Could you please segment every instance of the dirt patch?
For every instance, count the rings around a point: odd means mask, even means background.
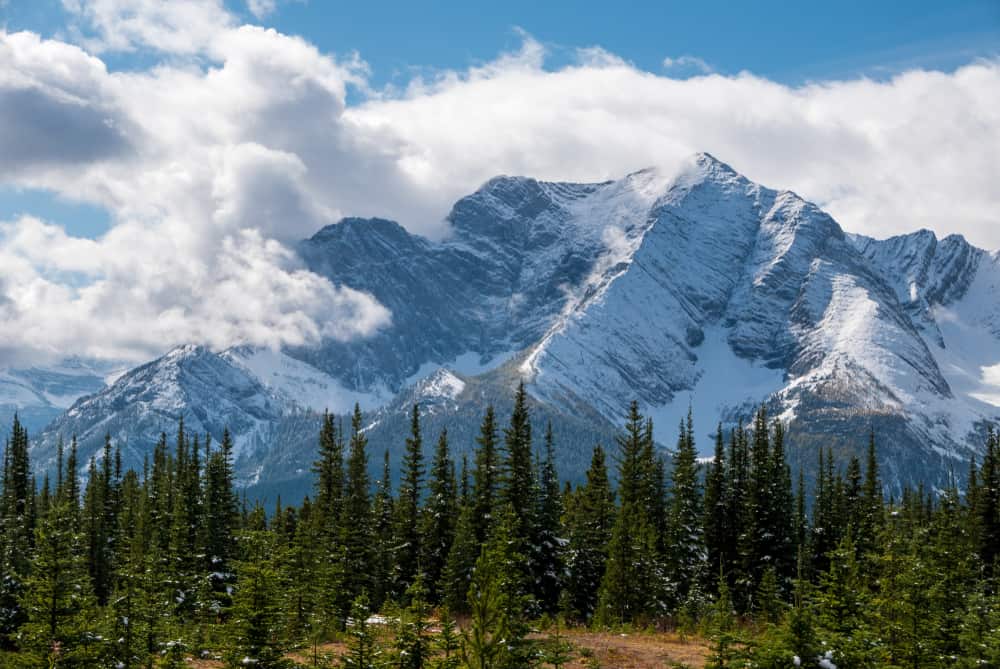
[[[567,665],[567,669],[590,669],[598,666],[604,669],[662,669],[674,666],[689,666],[693,668],[702,669],[705,665],[708,647],[704,640],[697,638],[682,638],[676,634],[666,633],[647,633],[619,634],[607,632],[593,632],[582,630],[567,630],[566,639],[577,648],[577,658]]]
[[[696,637],[683,638],[673,633],[637,633],[623,634],[607,632],[595,632],[579,629],[568,629],[562,633],[566,641],[575,647],[571,654],[574,658],[564,669],[665,669],[676,666],[704,669],[709,647],[704,640]],[[319,657],[339,658],[346,652],[347,646],[342,643],[327,643],[320,646],[318,650]],[[289,658],[307,667],[312,665],[313,648],[305,648],[288,654]],[[225,666],[223,662],[214,660],[188,659],[188,666],[194,669],[220,669]],[[536,637],[543,640],[548,635],[540,634]]]

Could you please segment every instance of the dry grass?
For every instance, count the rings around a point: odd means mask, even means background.
[[[675,666],[688,666],[699,669],[704,667],[708,650],[706,643],[703,639],[692,637],[685,639],[674,633],[643,633],[623,634],[582,630],[567,630],[566,639],[576,647],[578,657],[565,669],[588,669],[599,666],[605,669],[663,669]]]
[[[677,666],[700,669],[704,667],[708,648],[705,640],[697,637],[684,638],[675,633],[643,632],[624,634],[608,632],[596,632],[583,629],[569,629],[562,632],[566,641],[574,647],[572,660],[564,669],[666,669]],[[344,643],[329,643],[321,645],[318,649],[320,656],[339,658],[347,651]],[[225,664],[219,661],[190,659],[187,665],[193,669],[221,669]],[[311,666],[312,648],[290,653],[288,657],[307,667]],[[543,640],[548,635],[540,634],[536,637]]]

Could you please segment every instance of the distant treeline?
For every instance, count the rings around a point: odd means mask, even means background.
[[[163,434],[142,471],[122,471],[119,449],[108,437],[102,456],[90,460],[82,491],[75,441],[59,451],[55,480],[33,480],[27,434],[16,418],[4,452],[0,524],[0,667],[181,667],[188,656],[222,659],[231,667],[292,667],[291,649],[310,659],[306,666],[509,669],[566,664],[568,649],[528,634],[540,619],[605,628],[666,627],[709,636],[712,641],[711,667],[1000,667],[1000,611],[995,578],[1000,544],[1000,474],[997,437],[991,433],[982,466],[972,463],[966,492],[906,490],[900,499],[883,499],[872,434],[865,467],[854,457],[842,467],[829,451],[818,451],[819,473],[811,500],[798,473],[796,486],[786,459],[783,426],[760,409],[749,425],[716,434],[713,462],[699,466],[691,416],[678,427],[677,445],[667,457],[657,450],[651,423],[633,403],[612,454],[595,445],[585,483],[563,486],[555,466],[556,434],[534,435],[523,385],[502,428],[490,406],[485,409],[472,462],[453,460],[446,430],[440,433],[425,462],[420,407],[413,406],[398,490],[392,490],[388,453],[381,478],[370,481],[368,446],[359,409],[345,431],[327,414],[319,435],[313,495],[298,506],[250,507],[236,495],[229,434],[217,445],[186,432],[182,420],[171,445]],[[391,643],[378,641],[366,622],[375,611],[387,612],[395,631]],[[317,652],[324,641],[348,638],[348,655],[334,661]]]

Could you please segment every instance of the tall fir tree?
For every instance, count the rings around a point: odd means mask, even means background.
[[[344,597],[347,605],[364,592],[369,592],[372,586],[368,567],[372,560],[371,502],[369,493],[370,483],[368,471],[367,437],[364,433],[360,408],[356,403],[352,418],[346,481],[341,524],[341,543],[344,553]]]
[[[615,521],[616,511],[613,491],[609,480],[604,449],[599,444],[593,448],[591,463],[586,474],[586,482],[573,493],[567,515],[568,544],[566,553],[567,571],[566,590],[569,594],[572,613],[581,620],[589,621],[596,609],[598,592],[604,575],[608,547]]]
[[[421,552],[420,543],[420,509],[425,471],[423,456],[423,442],[420,423],[420,406],[416,404],[412,407],[410,435],[406,439],[402,467],[402,475],[396,507],[396,521],[395,591],[402,596],[412,583],[418,572]]]
[[[532,542],[533,549],[537,552],[537,556],[533,578],[536,596],[543,610],[552,613],[556,612],[565,569],[563,552],[564,544],[562,528],[563,502],[555,460],[555,446],[551,423],[548,422],[544,439],[545,449],[545,457],[540,468],[540,480],[537,511],[536,532]]]
[[[495,508],[498,500],[501,477],[500,458],[494,408],[490,404],[486,409],[479,434],[476,439],[477,445],[472,491],[476,537],[479,543],[485,542],[489,535]]]
[[[689,408],[687,419],[681,427],[677,448],[673,458],[671,508],[669,518],[669,575],[677,589],[678,603],[684,603],[690,594],[698,593],[704,577],[704,564],[706,557],[701,487],[699,477],[692,413]]]
[[[425,583],[421,586],[430,602],[439,602],[441,597],[441,581],[455,535],[458,513],[454,462],[451,457],[447,430],[442,430],[437,442],[428,485],[428,498],[421,517],[421,553],[420,562]]]

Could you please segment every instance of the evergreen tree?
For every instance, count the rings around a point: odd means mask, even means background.
[[[501,493],[501,502],[513,512],[513,532],[516,539],[522,547],[528,547],[535,536],[537,520],[536,515],[537,504],[535,476],[533,464],[532,437],[529,411],[527,405],[527,394],[522,381],[516,393],[514,407],[511,417],[509,427],[505,429],[505,446],[506,456],[503,486]],[[537,563],[534,555],[524,555],[529,561],[529,572],[534,574]]]
[[[368,471],[367,438],[362,429],[362,415],[359,407],[356,403],[352,418],[347,475],[343,508],[341,544],[344,552],[344,594],[347,603],[353,601],[363,592],[367,592],[371,586],[369,567],[372,561],[371,549],[372,545],[371,510],[369,491],[370,485]]]
[[[562,588],[562,575],[564,571],[562,527],[563,506],[561,492],[555,462],[555,449],[551,423],[548,423],[545,436],[545,459],[540,469],[540,485],[538,501],[536,532],[532,545],[537,554],[534,574],[535,592],[541,606],[546,612],[553,612],[557,609],[559,595]]]
[[[515,532],[516,516],[512,508],[507,505],[498,518],[493,534],[477,561],[468,595],[468,605],[471,615],[469,629],[463,633],[462,654],[466,667],[478,669],[519,669],[534,666],[534,659],[530,644],[526,638],[528,630],[523,617],[530,606],[521,563],[524,557],[518,552]]]
[[[60,498],[35,531],[35,547],[32,569],[24,590],[21,605],[28,618],[21,630],[22,646],[26,666],[94,667],[101,653],[97,626],[96,607],[87,570],[85,539],[77,528],[75,515],[71,510],[72,501]]]
[[[608,555],[598,597],[597,619],[604,624],[623,623],[662,612],[666,603],[665,575],[659,559],[659,543],[655,526],[650,517],[653,465],[649,458],[651,439],[636,402],[632,402],[625,427],[625,434],[618,439],[620,453],[618,463],[619,492],[621,503],[608,545]]]
[[[466,612],[466,596],[469,590],[473,572],[482,545],[476,537],[475,508],[471,502],[459,510],[454,537],[438,588],[443,603],[451,610],[457,612]]]
[[[355,598],[351,607],[350,620],[348,626],[349,641],[347,654],[343,658],[343,669],[383,669],[386,665],[384,653],[374,634],[368,621],[371,611],[368,601],[367,596],[362,593]]]
[[[670,514],[669,537],[670,554],[669,559],[670,578],[676,584],[679,603],[686,601],[693,588],[697,588],[704,577],[703,568],[706,556],[703,526],[702,496],[698,473],[697,454],[694,439],[692,414],[689,409],[686,424],[682,425],[677,448],[673,458],[672,481],[672,504]]]
[[[426,590],[425,596],[433,603],[441,600],[441,580],[444,573],[455,535],[458,511],[456,496],[454,463],[450,455],[447,430],[442,430],[436,448],[428,485],[429,495],[421,520],[421,544],[422,550],[421,563],[425,581],[423,586]]]
[[[396,666],[400,669],[424,669],[429,663],[432,652],[432,639],[430,634],[429,607],[427,600],[427,591],[423,584],[422,576],[418,576],[406,594],[410,604],[400,617],[395,643],[398,659]]]
[[[35,497],[30,482],[30,467],[28,451],[28,436],[15,413],[11,435],[4,450],[2,498],[0,496],[0,651],[14,646],[14,636],[18,627],[24,622],[25,613],[17,601],[22,597],[25,582],[30,572],[29,558],[34,536],[34,524],[28,499]]]
[[[497,503],[501,476],[494,408],[491,404],[486,410],[480,429],[480,433],[476,440],[478,446],[475,457],[475,468],[473,474],[473,488],[472,492],[476,538],[479,543],[484,543],[489,536],[495,506]]]
[[[713,584],[717,583],[719,573],[724,572],[727,566],[726,560],[729,520],[727,504],[727,463],[722,426],[720,422],[717,429],[715,440],[714,457],[705,477],[704,506],[704,533],[706,556],[706,577]]]
[[[397,517],[395,566],[396,570],[395,584],[396,592],[402,594],[408,589],[417,573],[421,554],[420,539],[420,506],[425,469],[423,462],[423,452],[419,404],[412,407],[411,420],[411,434],[407,439],[402,463],[403,471],[396,508]]]
[[[333,416],[325,411],[323,418],[319,441],[319,458],[314,462],[312,470],[315,476],[315,508],[314,521],[329,540],[339,541],[339,529],[343,511],[344,481],[343,442]]]
[[[238,576],[229,623],[231,639],[228,665],[235,669],[251,666],[267,669],[279,669],[292,666],[284,657],[281,633],[283,626],[280,608],[279,575],[275,563],[276,553],[281,549],[275,544],[273,532],[251,531],[240,535],[241,559],[237,566]]]
[[[584,620],[589,620],[593,614],[597,603],[598,590],[603,579],[608,547],[615,521],[614,495],[609,482],[604,449],[596,444],[586,476],[586,482],[574,493],[568,515],[567,578],[566,589],[570,596],[570,605],[574,614]]]
[[[856,535],[859,554],[863,555],[870,552],[874,549],[877,536],[881,529],[884,502],[876,452],[875,431],[871,431],[869,439],[865,475],[862,491],[862,512]]]
[[[373,600],[380,605],[396,594],[394,588],[393,578],[394,564],[393,560],[396,546],[395,526],[395,505],[391,489],[391,481],[389,451],[384,452],[383,473],[378,482],[372,504],[373,540],[372,588]]]

